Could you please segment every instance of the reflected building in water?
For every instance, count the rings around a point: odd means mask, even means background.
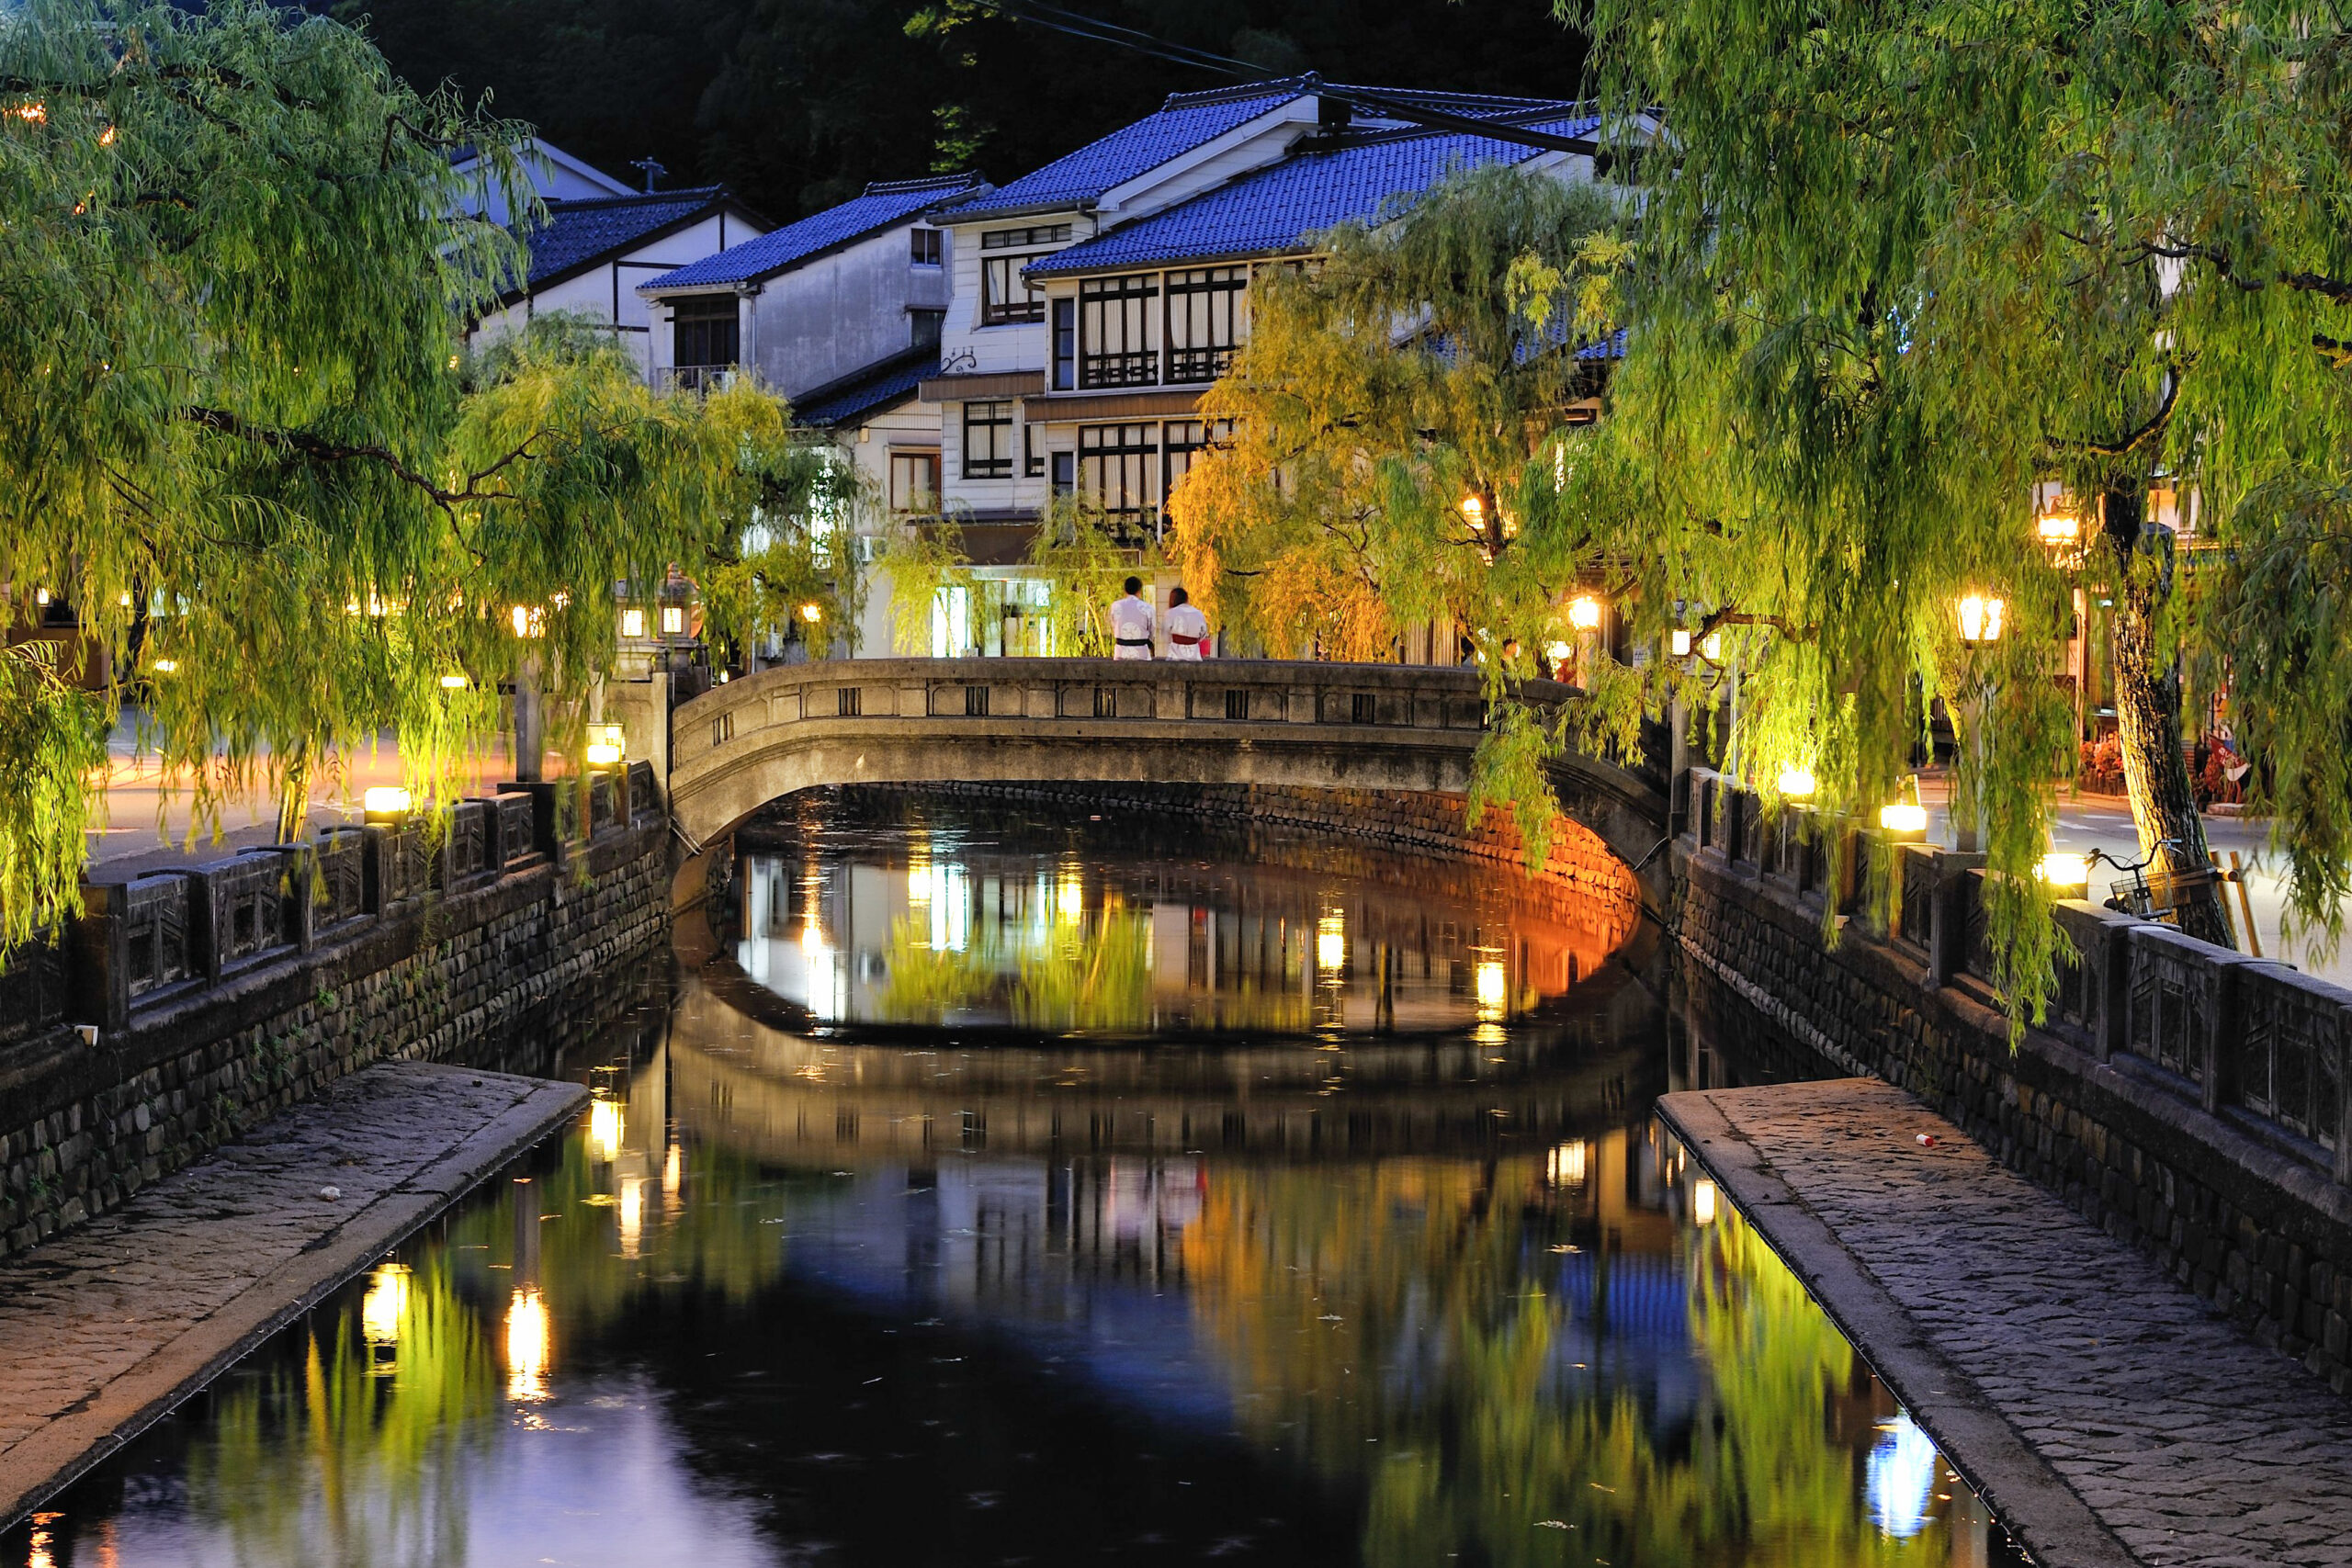
[[[1597,973],[1636,931],[1628,911],[1497,878],[1476,864],[1421,861],[1314,842],[1252,842],[1247,868],[1219,858],[1218,835],[1204,828],[1175,855],[1110,840],[1056,853],[1009,848],[981,827],[964,824],[865,837],[814,834],[788,849],[744,853],[736,870],[733,958],[749,982],[825,1026],[939,1025],[1123,1035],[1205,1032],[1339,1035],[1431,1032],[1507,1021],[1555,1001]]]

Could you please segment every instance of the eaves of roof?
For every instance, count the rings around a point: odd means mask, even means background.
[[[1313,78],[1283,78],[1200,93],[1170,95],[1157,111],[1096,140],[998,189],[942,213],[942,220],[957,223],[1058,210],[1085,210],[1105,193],[1307,94]]]
[[[861,195],[726,251],[694,262],[637,287],[645,298],[722,288],[763,280],[805,265],[891,229],[921,219],[945,199],[986,185],[977,175],[964,175],[923,180],[870,184]]]
[[[563,219],[622,213],[633,208],[649,210],[649,220],[641,226],[618,223],[608,242],[578,254],[549,270],[532,269],[523,285],[501,292],[501,305],[511,305],[602,265],[634,248],[663,238],[722,210],[764,229],[767,220],[718,186],[682,191],[653,193],[654,200],[644,196],[585,199],[548,204],[549,223],[539,231],[545,236]],[[689,205],[686,197],[701,197]]]
[[[1312,237],[1347,220],[1374,220],[1397,198],[1417,196],[1457,168],[1498,163],[1519,164],[1554,154],[1476,133],[1408,129],[1330,137],[1188,199],[1039,259],[1024,270],[1031,278],[1076,276],[1142,266],[1202,264],[1298,254],[1309,248]],[[1564,103],[1493,117],[1509,124],[1538,126],[1557,135],[1582,136],[1597,122],[1575,106]]]
[[[907,352],[809,390],[797,402],[793,418],[797,424],[837,429],[915,397],[922,378],[936,372],[940,357],[935,345]]]

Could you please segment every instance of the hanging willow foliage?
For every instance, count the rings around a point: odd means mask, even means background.
[[[1519,682],[1546,668],[1544,650],[1578,636],[1563,617],[1566,592],[1608,566],[1587,530],[1570,525],[1553,499],[1568,477],[1567,410],[1597,390],[1596,362],[1576,351],[1608,336],[1622,253],[1617,206],[1592,188],[1509,167],[1465,169],[1377,224],[1350,223],[1320,237],[1314,262],[1252,281],[1250,338],[1201,407],[1228,433],[1176,487],[1170,547],[1196,600],[1227,634],[1273,650],[1357,660],[1396,659],[1409,626],[1457,626],[1469,640],[1497,714],[1479,751],[1472,820],[1490,803],[1511,805],[1532,867],[1544,858],[1557,808],[1544,763],[1572,741],[1621,755],[1637,745],[1643,697],[1639,680],[1601,655],[1585,660],[1584,694],[1557,715],[1521,708]]]
[[[0,692],[0,775],[37,808],[13,813],[0,897],[0,951],[77,906],[83,801],[101,784],[57,714],[63,684],[90,688],[84,716],[103,725],[129,694],[147,696],[146,738],[193,793],[198,828],[232,795],[258,791],[287,802],[280,826],[298,829],[310,785],[390,728],[427,800],[447,794],[498,720],[497,688],[528,654],[557,690],[574,740],[587,683],[611,660],[615,583],[740,557],[743,531],[794,461],[783,404],[748,387],[705,400],[651,394],[611,345],[556,321],[475,362],[459,351],[460,321],[491,310],[525,262],[514,235],[477,217],[491,192],[530,189],[516,155],[526,132],[401,85],[358,32],[257,0],[221,0],[198,11],[135,0],[32,0],[0,15],[0,576],[20,624],[42,593],[73,605],[83,637],[57,681],[18,675]],[[451,173],[460,145],[485,155],[471,186]]]
[[[1920,734],[1918,691],[1951,704],[1983,769],[1995,938],[2013,1018],[2038,1012],[2059,942],[2031,874],[2071,746],[2053,678],[2075,591],[2111,604],[2118,710],[2132,808],[2143,848],[2170,839],[2176,865],[2202,868],[2207,851],[2181,753],[2179,656],[2201,648],[2230,672],[2304,921],[2333,931],[2352,852],[2352,795],[2344,787],[2352,679],[2331,627],[2346,563],[2328,537],[2342,527],[2352,260],[2346,254],[2346,30],[2323,15],[2288,5],[1849,3],[1845,0],[1594,0],[1562,10],[1591,29],[1618,157],[1648,192],[1624,293],[1633,345],[1591,459],[1566,502],[1598,538],[1637,550],[1654,626],[1685,607],[1758,623],[1746,760],[1767,785],[1783,762],[1810,763],[1828,808],[1860,813],[1885,800]],[[1958,643],[1952,606],[1972,591],[2007,602],[2005,639],[1988,650]],[[2082,524],[2082,547],[2055,554],[2036,542],[2036,487],[2061,491]],[[2159,489],[2194,503],[2208,552],[2185,552],[2150,508]],[[2227,941],[2218,898],[2198,895],[2181,911],[2186,930]],[[1667,106],[1654,147],[1642,110]]]

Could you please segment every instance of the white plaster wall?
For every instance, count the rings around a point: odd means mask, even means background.
[[[1070,223],[1073,245],[1093,236],[1097,227],[1089,216],[1072,210],[956,225],[951,231],[950,270],[954,299],[945,321],[942,345],[944,366],[960,374],[1043,369],[1049,348],[1049,321],[990,326],[980,325],[982,304],[981,235],[988,231]],[[1053,254],[1055,247],[1030,253],[1033,257]]]
[[[912,344],[913,310],[948,310],[955,245],[952,234],[943,241],[949,254],[943,266],[917,266],[910,261],[910,223],[899,225],[766,281],[750,302],[745,353],[769,384],[792,396],[832,382],[906,351]]]
[[[617,327],[619,338],[641,369],[650,369],[659,353],[666,364],[666,330],[658,347],[652,341],[653,317],[647,301],[633,292],[639,284],[713,254],[748,240],[765,231],[731,215],[714,214],[691,226],[626,253],[612,261],[532,293],[513,305],[481,320],[468,339],[471,346],[486,345],[538,314],[565,310]]]

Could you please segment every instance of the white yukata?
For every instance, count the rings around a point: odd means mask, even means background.
[[[1114,641],[1114,658],[1120,660],[1150,660],[1153,656],[1154,613],[1150,604],[1138,596],[1125,595],[1114,602],[1109,613]]]
[[[1171,660],[1199,661],[1204,659],[1208,626],[1205,615],[1197,606],[1189,602],[1173,607],[1168,612],[1165,624],[1169,641],[1168,658]]]

